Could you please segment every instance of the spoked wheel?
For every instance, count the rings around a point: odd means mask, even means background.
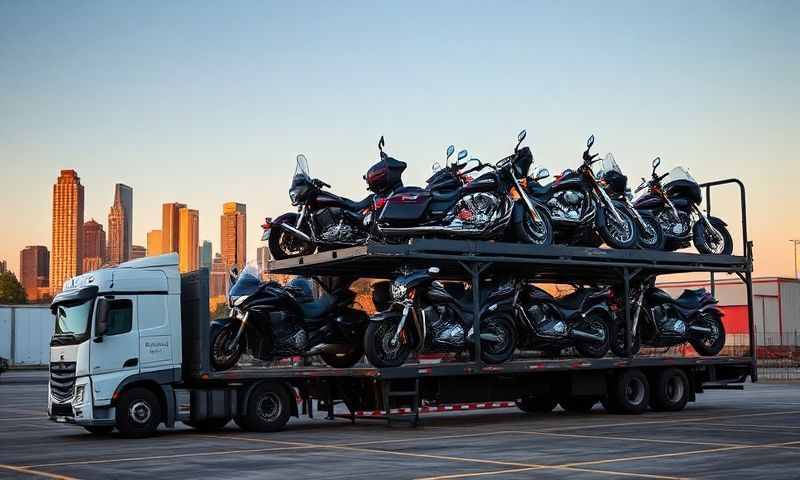
[[[523,218],[521,222],[515,225],[517,238],[520,242],[538,245],[551,245],[553,242],[553,229],[549,212],[544,207],[536,206],[536,211],[539,217],[539,221],[534,220],[530,214],[526,211],[523,212]]]
[[[694,320],[691,324],[708,329],[708,332],[701,333],[691,332],[690,343],[695,350],[702,356],[713,356],[718,354],[724,346],[726,337],[724,326],[718,312],[708,312],[702,313],[698,319]]]
[[[638,225],[639,229],[639,246],[645,249],[658,250],[663,250],[665,245],[665,238],[664,233],[658,221],[654,216],[640,212],[639,215],[643,221]]]
[[[732,254],[733,246],[732,238],[724,223],[719,218],[713,217],[708,217],[709,222],[717,232],[712,231],[702,219],[695,224],[693,228],[693,239],[696,249],[702,254],[728,255]]]
[[[513,322],[507,315],[500,315],[488,318],[481,325],[481,333],[489,334],[496,338],[490,339],[481,339],[481,357],[484,362],[488,364],[497,364],[505,362],[511,358],[515,349],[516,343],[516,333]]]
[[[577,328],[597,336],[603,340],[580,340],[576,343],[575,348],[582,356],[592,358],[601,358],[608,352],[612,341],[612,331],[609,320],[602,315],[593,312],[575,326]]]
[[[279,260],[299,256],[309,255],[315,252],[316,246],[312,243],[306,241],[288,232],[281,227],[279,222],[271,226],[268,242],[268,247],[273,259]],[[284,217],[282,222],[294,226],[297,222],[298,215],[292,214]]]
[[[230,323],[212,333],[211,336],[211,363],[214,369],[220,371],[229,369],[236,365],[243,352],[243,343],[240,337],[240,341],[234,344],[234,340],[239,327],[239,322],[234,323]]]
[[[407,330],[402,331],[398,337],[397,341],[394,341],[395,333],[399,324],[399,320],[395,321],[369,322],[365,336],[365,350],[367,358],[373,366],[381,368],[386,367],[396,367],[402,365],[408,357],[411,351]]]
[[[606,244],[613,248],[624,249],[632,248],[636,246],[638,239],[638,231],[634,220],[630,213],[621,205],[615,204],[615,209],[621,218],[618,220],[611,210],[607,210],[604,208],[599,208],[597,219],[599,232]]]

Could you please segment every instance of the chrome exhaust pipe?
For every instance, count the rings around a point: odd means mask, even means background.
[[[308,350],[308,351],[304,354],[308,356],[315,355],[322,353],[330,353],[334,354],[345,353],[350,353],[353,348],[347,345],[339,344],[319,344]]]
[[[712,333],[713,330],[711,328],[699,326],[697,325],[691,325],[687,328],[692,331],[702,333]]]
[[[296,236],[309,243],[313,243],[313,240],[309,236],[298,229],[288,224],[284,223],[279,223],[278,225],[285,230],[290,233]]]
[[[572,330],[572,336],[578,338],[597,342],[601,342],[605,341],[605,336],[587,332],[580,330]]]

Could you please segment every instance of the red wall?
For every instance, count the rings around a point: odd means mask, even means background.
[[[744,334],[748,333],[748,318],[747,305],[741,306],[721,306],[721,309],[724,313],[723,321],[726,333],[740,333]]]

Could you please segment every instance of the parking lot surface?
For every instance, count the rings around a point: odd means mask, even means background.
[[[389,427],[377,420],[360,420],[353,426],[346,420],[292,419],[285,431],[269,434],[242,432],[231,422],[223,433],[201,434],[181,425],[173,430],[162,429],[154,439],[129,440],[108,436],[94,436],[77,427],[52,423],[45,418],[46,374],[11,372],[0,377],[0,478],[24,477],[73,478],[169,478],[383,479],[556,478],[585,479],[639,478],[662,479],[691,478],[726,479],[751,478],[800,479],[800,385],[748,384],[744,391],[708,391],[682,412],[623,416],[606,414],[598,404],[591,414],[568,414],[560,410],[546,415],[530,415],[514,409],[425,415],[422,426],[415,429],[402,425]]]

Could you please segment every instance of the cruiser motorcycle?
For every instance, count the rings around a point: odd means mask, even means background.
[[[652,163],[651,181],[643,180],[635,192],[645,191],[633,202],[636,209],[653,216],[658,220],[665,237],[665,249],[672,251],[688,247],[692,241],[700,254],[714,254],[731,255],[733,248],[733,242],[726,223],[719,218],[705,215],[699,207],[702,200],[701,189],[696,180],[683,167],[677,167],[666,174],[660,176],[655,172],[662,159],[656,157]],[[661,183],[666,179],[667,184]]]
[[[613,200],[600,185],[592,170],[592,165],[598,161],[597,154],[589,154],[594,141],[593,135],[587,140],[587,147],[583,154],[583,164],[575,170],[566,170],[552,182],[546,185],[542,185],[536,181],[528,181],[528,191],[533,198],[546,205],[549,211],[555,233],[555,242],[578,245],[598,246],[603,242],[614,248],[634,248],[638,241],[638,230],[634,219],[621,202]]]
[[[217,370],[226,370],[233,367],[245,351],[262,361],[272,361],[287,357],[319,355],[330,367],[347,368],[357,363],[363,356],[362,340],[368,321],[368,314],[352,307],[356,294],[348,288],[354,279],[338,277],[327,278],[319,281],[325,292],[319,299],[314,300],[309,282],[299,277],[282,286],[276,282],[261,282],[256,268],[249,264],[240,274],[233,273],[231,277],[232,286],[227,297],[232,313],[231,318],[214,320],[210,326],[211,364]]]
[[[388,198],[376,220],[376,229],[380,236],[391,241],[421,235],[428,235],[461,238],[489,239],[510,236],[521,242],[548,246],[552,241],[552,229],[547,209],[529,196],[525,188],[528,172],[533,161],[532,153],[528,147],[519,148],[527,133],[523,130],[518,136],[518,141],[513,154],[500,160],[494,165],[483,164],[477,159],[472,159],[477,165],[467,170],[463,170],[466,164],[457,164],[445,172],[440,172],[447,182],[448,188],[436,188],[399,193]],[[490,170],[469,181],[467,175],[484,169]]]
[[[473,328],[474,316],[472,292],[468,291],[461,295],[455,294],[444,284],[433,277],[440,271],[435,266],[427,270],[407,271],[389,284],[385,282],[376,288],[389,289],[388,301],[375,301],[376,305],[388,304],[388,308],[371,317],[364,339],[364,348],[368,359],[375,367],[397,367],[404,363],[412,351],[423,352],[461,352],[471,350],[476,341]],[[507,285],[488,285],[480,291],[488,292],[479,299],[481,356],[484,363],[497,364],[510,359],[514,351],[516,342],[513,315],[514,289]],[[375,298],[379,292],[373,292]]]
[[[632,329],[631,355],[637,354],[641,346],[669,348],[688,342],[700,356],[713,356],[718,354],[725,345],[725,329],[722,321],[723,313],[717,305],[718,301],[703,288],[692,290],[686,290],[675,300],[668,293],[654,286],[655,277],[649,277],[639,287],[630,289]],[[624,310],[624,296],[618,294],[614,308],[617,314],[617,325],[615,339],[612,343],[611,347],[614,354],[621,357],[625,356],[625,348],[626,326]]]

